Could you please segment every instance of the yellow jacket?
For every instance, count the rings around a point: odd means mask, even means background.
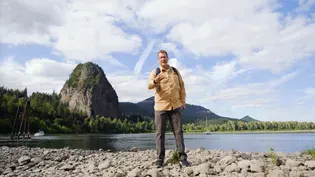
[[[175,109],[182,106],[186,103],[186,95],[185,86],[182,78],[178,70],[177,71],[177,75],[174,71],[170,66],[168,70],[165,70],[160,67],[161,74],[162,73],[163,73],[164,77],[160,82],[156,84],[154,83],[154,79],[156,76],[156,72],[155,68],[150,74],[148,82],[148,90],[155,89],[155,102],[154,109],[158,111]]]

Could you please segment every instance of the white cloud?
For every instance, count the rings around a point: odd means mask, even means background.
[[[301,89],[303,90],[298,90],[298,91],[303,93],[303,96],[299,99],[304,101],[315,100],[312,98],[315,98],[315,87],[308,87],[310,88]]]
[[[68,59],[83,61],[88,61],[101,58],[108,58],[114,53],[120,52],[134,54],[138,52],[142,45],[142,38],[138,35],[150,37],[160,34],[161,41],[165,41],[160,46],[170,48],[177,58],[181,58],[178,51],[183,52],[187,51],[197,56],[216,56],[235,55],[243,68],[266,69],[276,72],[280,72],[290,67],[295,63],[314,54],[315,50],[315,22],[311,20],[309,16],[301,14],[291,15],[295,12],[285,15],[277,11],[281,4],[276,0],[265,0],[215,1],[201,0],[189,4],[188,1],[176,0],[169,2],[165,0],[137,1],[109,1],[93,0],[93,4],[82,0],[72,1],[57,1],[53,0],[43,3],[37,0],[33,2],[13,0],[9,2],[1,1],[2,9],[2,14],[0,18],[1,25],[0,29],[2,42],[13,44],[28,43],[39,43],[53,46],[56,52],[62,54]],[[314,4],[314,0],[299,0],[299,7],[308,9]]]
[[[106,61],[111,64],[120,67],[116,73],[106,73],[118,94],[121,101],[139,101],[154,94],[149,91],[145,92],[148,76],[141,73],[147,57],[158,48],[167,50],[174,54],[174,58],[170,59],[170,64],[178,68],[184,79],[187,90],[187,102],[206,106],[216,112],[227,115],[238,109],[244,109],[244,113],[251,108],[264,109],[275,102],[280,91],[279,86],[295,78],[299,72],[294,72],[284,75],[284,70],[293,66],[299,61],[314,55],[315,51],[315,14],[306,14],[314,4],[314,0],[298,0],[299,7],[286,14],[277,11],[281,4],[276,0],[241,0],[237,1],[201,0],[191,3],[185,0],[174,0],[169,2],[165,0],[123,0],[119,1],[101,0],[93,0],[89,2],[82,0],[59,1],[55,0],[42,1],[36,0],[30,1],[13,0],[9,1],[0,1],[0,43],[17,45],[26,44],[37,44],[49,46],[54,54],[58,54],[67,61]],[[46,58],[34,58],[22,65],[11,59],[6,60],[1,63],[0,77],[1,83],[10,88],[23,88],[27,86],[32,91],[40,91],[49,92],[54,89],[58,91],[74,67],[72,63],[57,62]],[[247,71],[258,73],[262,68],[277,73],[276,77],[264,82],[242,84],[238,84],[238,80],[233,80],[244,74],[248,79]],[[186,61],[196,58],[216,58],[216,56],[234,56],[228,62],[216,62],[214,66],[198,65],[183,65]],[[122,58],[115,57],[117,53],[137,54],[144,48],[143,52],[134,68],[134,72],[129,70],[125,73],[118,72],[122,69],[129,69]],[[315,94],[311,87],[301,91],[305,96],[293,103],[307,103]],[[143,41],[151,38],[158,39],[147,46],[143,46]],[[279,116],[284,114],[279,112],[271,114]],[[280,106],[273,109],[287,110]],[[61,66],[62,70],[56,71],[57,66]],[[135,87],[129,86],[136,83]]]
[[[62,87],[64,83],[68,78],[75,66],[74,64],[68,63],[57,62],[57,61],[45,58],[39,59],[35,58],[30,60],[23,65],[15,61],[13,57],[9,58],[4,60],[0,64],[0,75],[1,85],[9,88],[16,89],[24,89],[26,86],[28,90],[28,94],[35,92],[39,92],[52,93],[53,89],[58,93]]]
[[[298,6],[297,11],[309,11],[312,7],[313,6],[315,5],[315,0],[298,0],[299,8]]]
[[[151,39],[148,45],[143,52],[139,59],[134,68],[134,71],[137,75],[138,74],[140,73],[145,62],[147,58],[151,52],[156,42],[157,41],[153,39],[152,41]]]
[[[217,92],[213,95],[209,97],[209,100],[229,100],[239,98],[243,99],[249,96],[260,96],[273,93],[277,90],[274,89],[282,84],[292,79],[296,76],[296,73],[290,73],[277,79],[275,79],[267,82],[257,83],[251,83],[244,85],[240,85],[235,87],[231,87],[224,89],[221,90]]]
[[[123,31],[118,27],[114,25],[116,19],[112,17],[97,13],[91,9],[80,9],[75,3],[70,6],[70,10],[66,14],[65,18],[67,22],[62,26],[57,27],[52,29],[56,42],[54,45],[55,49],[60,53],[62,53],[68,59],[74,60],[85,61],[94,60],[100,58],[105,58],[109,55],[114,52],[122,52],[131,53],[136,52],[141,45],[142,45],[142,41],[140,37],[136,35],[128,34]]]
[[[106,55],[108,56],[105,56],[99,60],[107,62],[115,66],[117,66],[123,68],[130,68],[119,61],[119,60],[111,55]]]
[[[56,53],[61,54],[70,60],[84,61],[89,61],[99,59],[109,59],[108,61],[114,63],[110,55],[115,52],[132,53],[136,53],[142,44],[142,39],[137,35],[133,34],[129,34],[116,25],[121,18],[127,19],[128,15],[127,8],[111,1],[96,1],[92,4],[85,1],[63,1],[51,0],[43,2],[38,0],[30,2],[26,1],[13,0],[8,2],[1,1],[0,32],[0,42],[11,44],[29,44],[31,43],[49,45],[53,47]],[[121,13],[113,13],[122,9],[126,10]],[[117,16],[109,14],[112,13]]]
[[[259,98],[257,99],[241,101],[236,104],[232,106],[232,109],[239,108],[257,108],[266,107],[270,107],[269,104],[275,101],[274,99],[270,98]]]
[[[311,96],[315,96],[315,88],[308,88],[304,89],[305,94]]]
[[[223,1],[198,1],[198,3],[190,4],[181,1],[177,7],[171,6],[166,6],[163,10],[151,8],[147,12],[154,25],[165,22],[165,26],[169,25],[171,29],[167,36],[170,41],[183,45],[185,49],[198,56],[216,56],[235,55],[240,61],[243,67],[263,69],[268,69],[274,72],[279,72],[291,66],[297,61],[310,56],[315,52],[314,42],[315,34],[315,23],[310,21],[307,16],[298,15],[296,18],[289,15],[285,17],[275,11],[277,4],[273,1],[244,1],[227,2],[229,5],[222,10]],[[165,16],[169,15],[163,11],[173,11],[175,15],[169,16],[166,20]],[[175,13],[179,11],[185,11],[185,13]],[[164,2],[158,1],[162,4]]]
[[[168,51],[168,54],[169,56],[171,51],[175,56],[177,58],[182,58],[182,54],[180,53],[183,52],[178,49],[176,44],[168,42],[164,43],[162,43],[159,45],[159,49],[162,49]]]
[[[154,95],[154,94],[151,90],[147,90],[147,77],[149,76],[141,75],[136,75],[132,72],[125,72],[123,73],[113,73],[107,74],[107,78],[117,93],[120,102],[138,102],[143,100]]]
[[[50,0],[45,1],[37,0],[28,1],[14,0],[8,1],[0,1],[0,42],[5,43],[17,45],[22,44],[28,44],[32,43],[35,44],[50,45],[51,41],[50,26],[56,26],[63,24],[63,7],[66,7],[60,1]]]

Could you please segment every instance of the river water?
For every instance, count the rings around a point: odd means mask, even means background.
[[[184,134],[186,148],[194,149],[202,147],[206,149],[239,150],[245,152],[267,152],[273,147],[275,151],[292,152],[303,151],[307,149],[315,147],[315,133],[213,133],[209,135],[203,134]],[[124,151],[128,150],[132,147],[136,147],[139,149],[155,149],[155,134],[84,134],[80,135],[68,134],[64,135],[58,134],[53,135],[47,135],[40,137],[32,137],[32,139],[26,140],[10,140],[8,136],[0,135],[0,146],[23,146],[34,147],[57,148],[61,148],[66,147],[80,149],[100,149],[116,151]],[[176,146],[173,134],[166,134],[166,139],[165,144],[167,149],[174,149]]]

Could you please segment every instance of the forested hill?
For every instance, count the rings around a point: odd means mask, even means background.
[[[240,119],[243,121],[249,122],[252,121],[260,121],[253,118],[248,115]]]
[[[132,114],[124,114],[121,119],[96,116],[95,118],[88,117],[81,112],[76,111],[72,112],[68,111],[68,106],[60,101],[60,96],[56,93],[48,94],[36,92],[30,96],[30,133],[33,134],[39,129],[43,130],[47,133],[114,133],[137,133],[154,132],[154,123],[152,118],[147,118],[136,113]],[[288,130],[308,130],[315,129],[315,123],[311,122],[299,122],[295,121],[285,122],[267,122],[232,120],[222,122],[218,121],[208,121],[208,127],[206,127],[205,120],[194,123],[186,123],[182,126],[185,132],[193,132],[204,131],[208,129],[211,131],[244,131],[248,130],[252,131],[259,130],[267,131]],[[23,99],[25,92],[22,90],[16,90],[0,87],[0,133],[10,133],[18,106],[23,106]],[[136,104],[132,103],[123,103],[123,105],[129,104],[128,108],[132,108],[136,112],[142,111],[146,108],[152,108],[152,98],[151,98]],[[190,106],[202,113],[206,110],[200,107],[191,105],[187,105],[187,115],[190,114],[189,110]],[[148,115],[152,114],[149,109],[149,112],[144,114]],[[167,130],[170,130],[169,123]],[[205,111],[210,115],[212,113]]]
[[[93,118],[86,115],[81,111],[74,110],[70,112],[67,104],[60,102],[61,96],[56,93],[49,94],[36,92],[31,94],[30,99],[30,132],[34,133],[41,129],[45,131],[45,133],[94,133],[98,132],[103,133],[129,133],[152,132],[153,128],[153,122],[149,120],[145,121],[143,118],[135,115],[124,115],[121,119],[97,116]],[[25,91],[9,89],[4,87],[0,87],[0,133],[11,133],[12,127],[18,106],[23,107],[24,105],[24,99]]]
[[[196,122],[204,120],[207,118],[209,123],[222,123],[226,122],[230,120],[234,121],[238,121],[239,119],[220,116],[214,113],[208,109],[201,106],[189,104],[186,104],[186,109],[183,115],[183,118],[185,123],[190,122]],[[154,115],[154,108],[153,110],[154,104],[154,97],[150,97],[138,103],[122,102],[120,104],[121,109],[124,114],[128,114],[135,113],[140,114],[146,116],[153,117]]]

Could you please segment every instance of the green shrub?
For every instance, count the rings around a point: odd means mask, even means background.
[[[277,160],[277,157],[276,156],[273,148],[270,149],[270,154],[272,161],[273,164],[276,164]]]

